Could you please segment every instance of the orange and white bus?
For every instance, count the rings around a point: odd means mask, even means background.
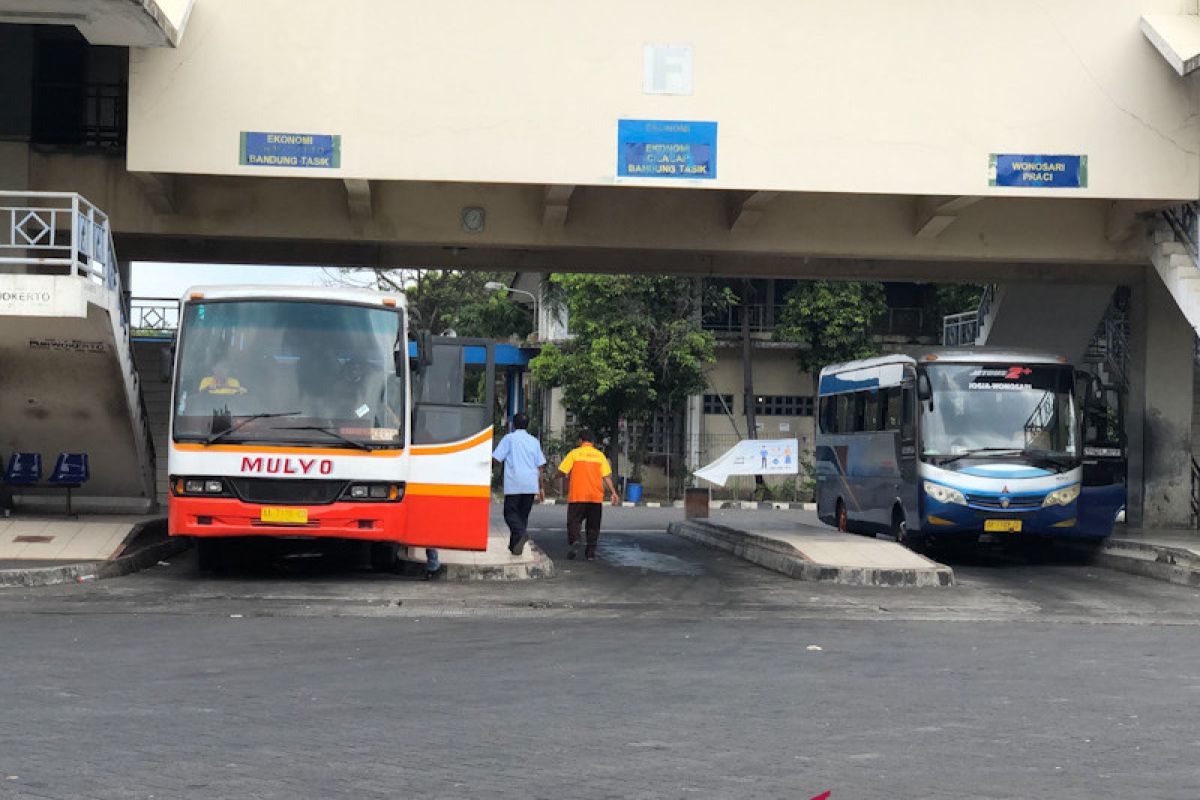
[[[182,300],[176,352],[169,447],[169,533],[196,538],[202,569],[220,566],[222,542],[235,537],[330,538],[372,542],[372,561],[379,567],[393,564],[398,545],[477,550],[486,549],[490,492],[494,366],[490,348],[480,342],[409,335],[404,295],[355,289],[308,287],[221,286],[191,288]],[[467,364],[468,346],[485,347],[489,357],[481,364]]]

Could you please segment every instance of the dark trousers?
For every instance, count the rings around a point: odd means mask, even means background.
[[[599,538],[603,504],[598,502],[573,502],[568,504],[567,519],[568,540],[570,545],[575,545],[579,542],[581,526],[586,522],[587,553],[594,554]]]
[[[505,496],[503,514],[506,523],[510,531],[510,549],[516,546],[517,541],[526,534],[529,515],[536,496],[532,494],[511,494]]]

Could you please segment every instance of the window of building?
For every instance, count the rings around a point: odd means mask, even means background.
[[[722,415],[733,412],[733,394],[705,394],[703,397],[703,414],[709,414]]]
[[[813,416],[813,401],[812,396],[761,395],[756,398],[755,413],[760,416]]]

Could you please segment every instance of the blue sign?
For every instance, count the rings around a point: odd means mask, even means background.
[[[991,154],[989,161],[989,186],[1037,188],[1087,188],[1087,155],[1039,155]]]
[[[717,122],[709,122],[660,120],[618,120],[618,177],[629,177],[684,179],[715,179],[717,166]]]
[[[339,168],[341,137],[337,135],[255,132],[242,132],[240,142],[240,165],[304,168]]]

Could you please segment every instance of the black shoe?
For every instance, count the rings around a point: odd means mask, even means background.
[[[585,554],[586,560],[589,561],[596,561],[596,552],[592,549],[588,549]]]
[[[567,559],[572,560],[577,557],[578,547],[576,544],[570,544],[567,554]]]
[[[442,564],[435,570],[427,570],[424,576],[424,580],[429,581],[434,581],[441,580],[445,575],[447,571],[447,565]]]
[[[515,556],[519,556],[523,554],[526,544],[529,540],[529,536],[526,534],[522,534],[510,548],[510,552]]]

